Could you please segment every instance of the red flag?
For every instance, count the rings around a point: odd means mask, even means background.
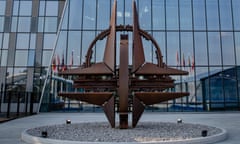
[[[195,65],[194,56],[192,54],[192,66],[191,67],[192,71],[194,71]]]

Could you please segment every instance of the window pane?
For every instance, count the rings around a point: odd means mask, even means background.
[[[239,0],[232,0],[232,6],[233,10],[232,8],[233,12],[234,25],[234,29],[236,30],[240,30],[240,16],[239,18],[240,10],[240,4]]]
[[[98,10],[97,15],[97,28],[100,29],[104,29],[108,28],[109,23],[110,19],[110,1],[98,1],[98,5],[97,10]]]
[[[17,42],[16,49],[28,49],[29,47],[29,34],[17,34]]]
[[[18,32],[30,32],[30,27],[31,17],[19,17],[18,30]]]
[[[28,52],[29,51],[18,50],[16,51],[15,62],[15,66],[27,66]]]
[[[38,32],[43,32],[44,24],[44,17],[39,17],[38,20]]]
[[[35,50],[29,50],[28,57],[28,61],[27,65],[30,66],[34,66],[35,58]]]
[[[207,47],[207,43],[206,34],[205,32],[195,32],[194,35],[195,56],[195,65],[207,65],[208,63]]]
[[[226,65],[235,65],[235,56],[234,49],[233,34],[232,32],[221,32],[222,47],[223,59],[223,64]]]
[[[20,10],[19,15],[24,16],[31,16],[32,10],[32,1],[20,1]]]
[[[42,48],[47,49],[53,49],[54,47],[56,36],[55,34],[45,34],[44,37],[44,47]]]
[[[167,35],[167,63],[166,61],[167,65],[172,65],[177,66],[178,64],[175,56],[178,51],[179,53],[179,50],[178,50],[180,46],[179,45],[179,33],[177,32],[168,32]],[[181,58],[180,54],[179,57]]]
[[[79,31],[69,31],[68,40],[68,57],[67,59],[68,63],[66,64],[70,65],[68,64],[72,65],[70,64],[75,65],[79,65],[80,49],[81,32]],[[72,60],[73,58],[73,63],[71,62]],[[73,51],[73,56],[72,54]]]
[[[14,1],[13,12],[14,17],[15,16],[18,15],[19,11],[19,3],[21,2],[17,1]]]
[[[152,3],[153,3],[152,6],[152,12],[153,10],[152,14],[153,18],[152,17],[153,25],[153,29],[156,30],[161,30],[165,29],[165,4],[164,0],[153,0]]]
[[[5,13],[6,1],[0,1],[0,15],[4,15]]]
[[[182,59],[184,58],[185,62],[185,70],[191,72],[191,67],[193,56],[193,39],[192,32],[181,32],[181,51],[184,55],[184,57]]]
[[[125,1],[125,7],[124,11],[125,9],[124,16],[124,25],[131,25],[133,21],[132,18],[132,3],[129,1]],[[142,21],[140,19],[139,17],[139,21]]]
[[[180,3],[180,26],[182,30],[191,30],[192,28],[192,15],[191,0],[183,0],[179,1]]]
[[[236,54],[237,58],[236,57],[237,60],[237,65],[240,65],[240,54],[239,56],[240,52],[240,32],[235,32],[235,46],[236,52],[237,56]],[[239,76],[240,78],[240,75]]]
[[[157,42],[163,57],[163,61],[166,62],[166,43],[165,38],[166,40],[165,36],[165,32],[154,32],[153,35],[154,38]]]
[[[43,51],[42,64],[42,66],[49,66],[49,65],[51,61],[52,51]]]
[[[151,2],[144,0],[139,0],[139,11],[138,9],[139,18],[140,26],[142,29],[149,30],[151,29]],[[127,5],[130,6],[130,4]]]
[[[40,2],[39,6],[40,4],[39,9],[39,16],[44,16],[45,14],[45,3],[47,2],[43,1],[40,1]]]
[[[194,25],[194,29],[199,30],[204,30],[206,29],[206,25],[205,10],[205,1],[203,0],[193,0],[193,9]]]
[[[206,1],[207,11],[207,20],[208,30],[218,30],[219,28],[219,22],[218,7],[218,1],[216,0],[208,0]]]
[[[4,30],[4,17],[0,17],[0,32],[3,32]]]
[[[6,66],[7,64],[7,59],[8,51],[6,50],[2,50],[1,61],[1,66]]]
[[[89,44],[91,43],[95,36],[95,32],[91,31],[85,31],[83,32],[82,41],[83,41],[82,46],[81,61],[81,65],[85,60],[85,56],[86,56]]]
[[[220,14],[221,26],[221,30],[232,30],[232,16],[231,1],[227,0],[220,0],[219,2],[220,10]]]
[[[179,25],[178,12],[178,0],[167,0],[166,3],[166,15],[167,29],[170,30],[175,30],[179,29]]]
[[[45,32],[56,32],[57,30],[57,17],[46,17],[45,20]]]
[[[30,49],[35,49],[36,45],[36,34],[31,34],[30,47]]]
[[[3,49],[8,49],[9,43],[9,33],[5,33],[4,35],[3,42]]]
[[[17,23],[18,17],[12,17],[11,30],[11,32],[17,32]]]
[[[58,14],[58,1],[47,1],[46,8],[46,16],[57,16]]]
[[[91,29],[95,28],[96,16],[96,1],[94,0],[86,0],[88,1],[84,1],[84,7],[83,22],[83,29]],[[79,9],[79,6],[78,7]]]
[[[221,55],[220,37],[220,36],[219,32],[210,32],[208,33],[208,37],[209,53],[209,61],[210,65],[220,65],[222,64]]]
[[[69,12],[69,28],[72,29],[80,29],[82,25],[82,9],[80,10],[78,9],[83,7],[82,6],[83,1],[77,0],[72,0],[68,2],[70,2],[70,3],[69,7],[70,6],[69,10],[70,14]],[[77,14],[76,12],[77,10]],[[88,10],[88,7],[87,8]]]

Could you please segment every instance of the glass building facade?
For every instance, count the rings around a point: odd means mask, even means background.
[[[18,101],[25,111],[27,108],[35,112],[42,111],[67,110],[92,111],[98,110],[98,107],[81,102],[65,99],[58,96],[58,91],[84,91],[84,89],[76,89],[72,88],[74,76],[63,77],[57,72],[78,67],[84,64],[87,51],[89,46],[96,36],[103,31],[109,28],[109,24],[113,0],[0,0],[0,57],[1,111],[6,110],[7,104],[10,100],[11,106],[11,110],[14,112]],[[175,76],[175,88],[169,89],[169,91],[186,91],[191,92],[189,96],[169,101],[152,106],[147,110],[156,111],[200,111],[223,110],[239,110],[240,106],[240,96],[239,92],[240,88],[240,71],[239,67],[240,63],[240,23],[240,4],[238,0],[136,0],[139,18],[140,28],[146,31],[155,38],[159,45],[162,53],[164,62],[170,67],[184,70],[189,72],[189,76]],[[132,0],[117,0],[117,25],[132,25]],[[92,63],[94,63],[102,61],[106,39],[97,41],[93,52]],[[157,63],[155,52],[151,42],[143,39],[143,45],[147,62]],[[117,32],[117,49],[119,49],[120,38],[120,34],[125,33],[129,34],[129,48],[132,44],[131,39],[132,32]],[[129,52],[130,60],[132,52]]]

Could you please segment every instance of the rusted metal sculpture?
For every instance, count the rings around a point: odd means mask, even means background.
[[[137,124],[146,106],[155,104],[189,95],[189,92],[164,92],[164,90],[174,87],[174,81],[169,75],[187,75],[189,72],[167,67],[162,60],[162,55],[159,47],[153,37],[146,32],[140,29],[138,21],[138,17],[135,0],[133,3],[133,26],[116,26],[116,14],[117,4],[115,0],[113,7],[111,19],[109,28],[98,35],[89,46],[86,57],[86,61],[83,66],[75,69],[70,69],[61,73],[63,75],[75,75],[79,77],[74,80],[74,88],[84,88],[86,92],[60,92],[59,95],[71,99],[83,101],[103,107],[105,113],[111,126],[115,128],[115,115],[117,111],[119,114],[119,128],[124,129],[129,128],[128,121],[128,116],[129,112],[132,112],[132,127],[136,127]],[[116,31],[133,31],[133,46],[132,65],[129,65],[128,50],[128,35],[124,34],[120,35],[120,53],[119,66],[116,65]],[[103,62],[91,64],[91,62],[93,47],[98,40],[105,38],[107,36],[107,40],[104,55]],[[157,60],[157,64],[150,63],[145,61],[144,51],[141,37],[144,37],[152,42],[156,49]]]

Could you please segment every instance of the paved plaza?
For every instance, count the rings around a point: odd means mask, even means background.
[[[11,121],[5,122],[0,124],[0,144],[26,144],[21,139],[21,135],[22,131],[35,127],[47,125],[58,124],[63,124],[69,118],[73,123],[90,122],[107,122],[107,120],[104,113],[41,113],[36,115],[35,115],[17,119]],[[228,112],[194,113],[170,113],[144,112],[139,122],[145,122],[149,121],[156,122],[176,122],[179,117],[186,123],[194,123],[208,125],[217,127],[222,128],[226,130],[228,134],[228,138],[224,141],[217,144],[239,144],[240,140],[240,112]]]

